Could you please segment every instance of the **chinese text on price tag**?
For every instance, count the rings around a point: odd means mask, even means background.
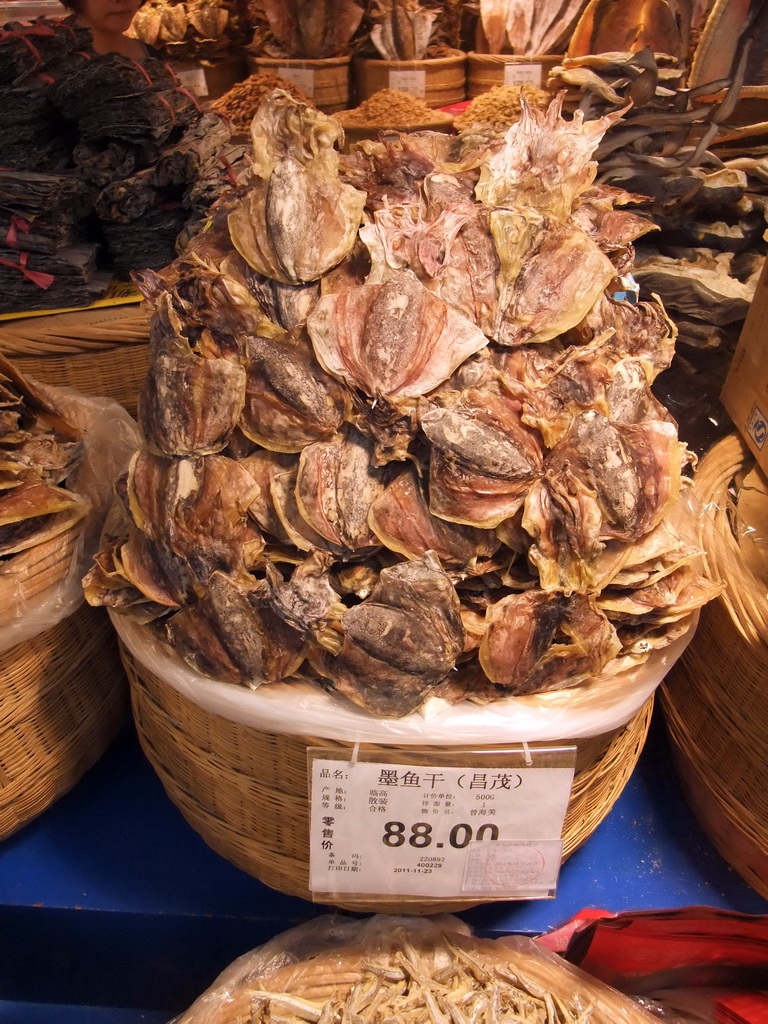
[[[314,97],[314,87],[315,71],[312,69],[307,69],[281,66],[276,69],[280,76],[289,80],[303,92],[304,96],[310,99]]]
[[[537,87],[542,87],[542,65],[535,63],[506,63],[504,69],[504,86],[515,86],[527,84],[531,84]]]
[[[402,92],[420,98],[426,97],[426,72],[423,70],[390,70],[388,80],[390,89]]]
[[[536,748],[526,762],[521,751],[463,754],[462,763],[420,763],[414,755],[402,755],[409,763],[388,763],[362,758],[354,761],[340,758],[336,750],[310,749],[311,806],[310,887],[315,894],[350,893],[448,898],[481,894],[486,898],[525,898],[554,896],[562,853],[562,829],[573,778],[575,747]]]
[[[208,96],[208,88],[204,70],[201,68],[196,69],[184,70],[175,72],[182,86],[194,92],[198,98],[204,98]]]

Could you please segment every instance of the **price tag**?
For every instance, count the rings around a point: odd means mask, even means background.
[[[531,84],[539,88],[542,86],[543,72],[543,66],[539,63],[506,63],[504,69],[504,86],[517,86],[527,84]]]
[[[527,762],[522,750],[458,752],[440,759],[419,752],[397,751],[397,761],[381,761],[381,751],[347,759],[337,752],[313,747],[309,752],[311,791],[310,854],[310,887],[315,895],[363,894],[384,897],[419,896],[448,899],[474,895],[499,899],[554,897],[562,854],[562,828],[572,786],[576,747],[535,748]]]
[[[299,88],[308,99],[314,98],[314,90],[315,70],[281,66],[276,68],[276,73],[290,81]]]
[[[390,89],[406,93],[415,97],[422,98],[426,97],[426,72],[423,70],[389,70],[388,84]]]
[[[194,93],[198,98],[203,98],[208,96],[208,87],[204,69],[199,68],[188,70],[176,71],[177,76],[183,86]]]

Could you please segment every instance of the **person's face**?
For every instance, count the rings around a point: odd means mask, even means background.
[[[129,28],[133,18],[140,5],[140,0],[82,0],[79,15],[79,19],[85,24],[98,31],[112,33],[123,33]]]

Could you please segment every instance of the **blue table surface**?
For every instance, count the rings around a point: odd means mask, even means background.
[[[5,1024],[79,1021],[83,1024],[156,1024],[183,1010],[233,958],[293,925],[329,910],[269,889],[210,850],[167,797],[128,726],[103,757],[68,795],[0,846],[0,1023]],[[538,934],[558,925],[586,906],[617,911],[707,904],[748,913],[768,913],[768,904],[725,863],[706,837],[687,806],[670,759],[663,728],[657,717],[636,771],[609,816],[563,867],[555,899],[502,902],[476,907],[459,915],[481,933],[492,936],[511,931]]]

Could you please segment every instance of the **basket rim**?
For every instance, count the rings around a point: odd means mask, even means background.
[[[419,70],[428,67],[445,67],[457,65],[466,60],[467,52],[451,48],[450,53],[444,57],[426,58],[415,60],[389,60],[382,58],[355,56],[352,62],[361,67],[367,67],[371,66],[385,68],[392,70]]]
[[[525,54],[485,54],[474,51],[468,51],[466,55],[469,62],[479,64],[492,64],[521,63],[525,64],[534,63],[540,63],[543,61],[554,61],[561,62],[565,54],[535,54],[531,55]]]
[[[401,719],[377,718],[343,698],[306,683],[274,683],[251,690],[235,684],[206,677],[189,667],[176,652],[156,639],[145,628],[109,609],[109,613],[120,642],[139,664],[206,711],[229,719],[237,724],[286,735],[311,735],[345,743],[353,732],[352,741],[400,746],[490,744],[522,742],[548,742],[590,738],[626,725],[647,702],[695,634],[699,618],[698,611],[692,615],[687,631],[666,647],[657,650],[651,667],[646,663],[639,665],[640,681],[626,678],[638,668],[599,681],[598,692],[604,697],[606,685],[616,687],[619,695],[610,705],[610,716],[603,706],[574,709],[574,696],[584,698],[586,687],[522,697],[510,697],[507,715],[501,713],[500,702],[482,707],[457,705],[431,717],[418,711]],[[534,735],[529,723],[534,719],[541,734]],[[471,729],[464,718],[471,713]]]
[[[255,54],[246,48],[246,53],[249,59],[266,67],[287,67],[299,69],[320,69],[333,66],[340,67],[350,64],[352,55],[322,58],[272,58]]]

